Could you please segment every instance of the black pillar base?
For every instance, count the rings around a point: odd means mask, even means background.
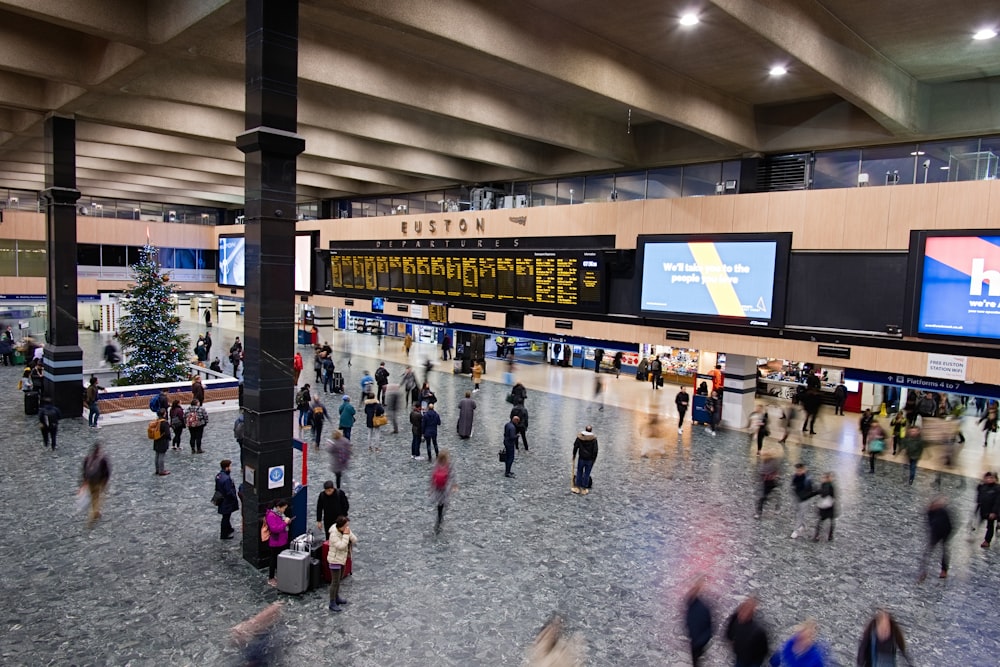
[[[43,396],[51,399],[61,412],[63,418],[72,418],[81,417],[83,413],[83,375],[82,348],[77,345],[58,346],[48,342],[44,347],[44,367]]]

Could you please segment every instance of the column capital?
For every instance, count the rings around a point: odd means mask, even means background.
[[[299,134],[268,127],[257,127],[248,130],[236,137],[236,147],[245,154],[256,152],[266,152],[270,154],[293,157],[302,153],[305,149],[305,140]]]
[[[74,204],[82,197],[81,193],[78,189],[61,187],[49,187],[42,190],[38,195],[45,205],[52,204]]]

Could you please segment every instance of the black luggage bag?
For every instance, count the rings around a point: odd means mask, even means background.
[[[32,390],[24,392],[24,409],[25,415],[37,415],[39,411],[40,397],[39,392]]]
[[[343,394],[344,390],[344,381],[343,374],[338,372],[334,372],[332,386],[333,392],[339,394]]]

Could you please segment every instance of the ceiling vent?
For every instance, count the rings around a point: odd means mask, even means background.
[[[776,192],[808,189],[810,153],[763,157],[758,166],[757,177],[758,192]]]

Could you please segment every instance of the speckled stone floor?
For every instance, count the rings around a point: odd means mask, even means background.
[[[385,436],[380,454],[359,445],[344,484],[351,501],[352,526],[359,537],[354,576],[342,588],[351,605],[340,615],[326,611],[326,590],[295,597],[281,595],[241,558],[239,542],[217,540],[218,516],[208,501],[219,458],[239,459],[231,428],[235,413],[217,405],[205,435],[205,456],[169,452],[170,477],[153,477],[153,455],[141,421],[91,430],[82,419],[63,422],[57,452],[43,451],[35,418],[25,417],[15,386],[20,369],[0,368],[3,463],[0,476],[4,538],[0,543],[1,665],[236,665],[237,651],[228,640],[228,629],[275,600],[284,599],[281,665],[520,665],[530,640],[553,611],[588,642],[588,665],[688,665],[679,609],[684,586],[697,573],[707,574],[719,624],[746,593],[761,596],[760,615],[777,647],[799,620],[813,616],[838,665],[852,665],[860,631],[874,608],[884,604],[898,616],[919,666],[995,665],[1000,645],[995,629],[1000,543],[984,551],[964,526],[971,511],[973,482],[945,475],[943,485],[961,528],[952,541],[952,577],[917,585],[916,574],[925,534],[921,510],[936,491],[933,472],[920,470],[915,486],[906,486],[904,467],[885,460],[873,477],[857,455],[830,449],[793,446],[785,449],[780,508],[769,506],[762,520],[753,519],[757,461],[746,434],[685,429],[681,437],[668,419],[661,438],[649,438],[642,413],[529,389],[531,454],[518,453],[513,480],[504,478],[496,454],[509,409],[502,384],[487,381],[478,395],[474,438],[460,442],[454,434],[458,400],[471,383],[440,363],[430,377],[443,419],[440,444],[454,452],[458,489],[439,537],[433,533],[433,509],[428,501],[429,463],[410,460],[408,432]],[[787,487],[793,461],[836,473],[841,509],[834,543],[790,539],[793,509]],[[97,436],[108,445],[115,469],[103,520],[90,531],[73,506],[81,458]],[[602,444],[592,494],[582,497],[569,492],[571,446],[577,430],[591,422]],[[339,363],[353,392],[372,350],[355,345],[352,368]],[[310,489],[314,494],[328,474],[323,460],[310,459]],[[726,645],[715,640],[707,665],[732,664]],[[592,374],[565,369],[566,383],[593,383]],[[96,354],[100,340],[83,340],[88,355]],[[391,360],[387,367],[398,378],[403,366]]]

